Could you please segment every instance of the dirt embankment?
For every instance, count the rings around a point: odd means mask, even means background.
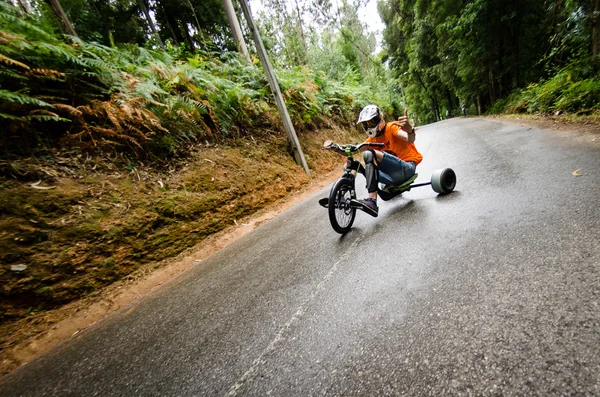
[[[322,186],[333,169],[338,169],[344,161],[339,155],[319,149],[326,138],[349,143],[363,138],[355,131],[346,131],[336,128],[301,134],[300,139],[311,173],[309,177],[287,154],[285,136],[274,135],[258,140],[250,138],[222,145],[198,145],[189,159],[168,169],[158,170],[140,163],[127,163],[60,154],[46,159],[24,159],[0,164],[3,173],[0,185],[0,375],[8,372],[141,295],[171,278],[271,217],[283,206],[290,205],[301,192],[314,191]]]

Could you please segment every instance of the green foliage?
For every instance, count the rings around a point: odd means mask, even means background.
[[[583,0],[571,0],[563,2],[542,2],[535,0],[508,1],[504,0],[476,0],[467,2],[458,0],[392,0],[378,5],[380,13],[386,25],[384,36],[392,67],[405,90],[409,107],[418,113],[422,122],[439,120],[445,108],[455,115],[463,103],[469,107],[476,105],[483,111],[489,108],[493,113],[505,108],[517,111],[546,112],[558,108],[571,109],[575,106],[595,107],[595,85],[593,81],[598,76],[592,70],[578,67],[563,75],[564,68],[590,57],[594,17],[599,11],[594,2]],[[580,105],[575,105],[576,93],[582,94]],[[524,89],[526,94],[513,94]],[[591,90],[588,94],[582,90]]]
[[[191,142],[212,141],[249,135],[259,136],[262,131],[282,130],[276,108],[261,65],[248,63],[236,53],[213,53],[201,51],[182,59],[186,52],[153,50],[131,45],[110,47],[70,37],[66,43],[45,28],[35,27],[35,21],[15,8],[3,4],[0,21],[5,29],[0,31],[0,99],[0,117],[7,126],[0,134],[1,146],[8,157],[56,146],[77,147],[83,150],[127,152],[139,157],[167,158],[187,153]],[[307,67],[281,68],[277,73],[293,122],[300,130],[320,126],[332,119],[344,123],[352,121],[361,106],[371,102],[379,103],[384,109],[391,109],[387,95],[374,89],[385,74],[371,73],[372,87],[361,85],[354,73],[362,73],[351,68],[343,81],[332,81],[322,72]]]
[[[6,103],[17,103],[21,105],[35,105],[39,107],[51,107],[51,105],[45,102],[29,96],[17,93],[14,93],[10,91],[0,89],[0,100]]]
[[[171,50],[189,52],[198,49],[212,48],[216,50],[236,49],[230,36],[228,23],[220,0],[205,0],[201,1],[179,0],[142,1],[130,0],[87,0],[60,0],[60,4],[67,15],[79,37],[86,41],[111,46],[127,43],[134,43],[141,46],[156,47],[162,42],[167,42]],[[46,2],[41,0],[31,0],[30,4],[38,16],[38,21],[56,32],[60,32],[58,19]],[[152,21],[148,21],[144,9],[151,15]],[[140,7],[140,3],[144,3],[144,7]]]
[[[505,99],[497,102],[488,112],[493,114],[502,113],[552,113],[559,110],[563,112],[575,112],[591,110],[600,108],[600,74],[596,62],[590,59],[573,62],[550,79],[542,80],[538,83],[529,85],[526,89],[516,90]]]
[[[600,80],[596,79],[587,79],[575,83],[568,87],[555,102],[555,108],[558,109],[573,112],[590,109],[600,109]]]

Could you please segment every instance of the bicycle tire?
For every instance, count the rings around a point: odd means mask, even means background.
[[[353,208],[350,204],[351,200],[356,199],[356,195],[354,181],[347,178],[341,178],[335,182],[330,192],[328,206],[328,210],[330,222],[334,230],[341,234],[347,233],[351,228],[356,216],[356,208]]]

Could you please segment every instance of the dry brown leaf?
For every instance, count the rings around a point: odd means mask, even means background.
[[[578,169],[572,172],[573,177],[574,176],[583,176],[581,175],[583,174],[579,173],[580,169]]]
[[[35,189],[43,190],[47,190],[54,189],[57,187],[55,186],[50,186],[48,187],[44,186],[40,186],[38,185],[42,182],[41,181],[40,179],[39,181],[29,185]]]

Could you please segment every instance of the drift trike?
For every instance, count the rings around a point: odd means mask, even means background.
[[[356,198],[355,183],[355,176],[351,169],[354,154],[364,147],[378,148],[383,147],[384,143],[373,143],[365,142],[358,144],[349,144],[343,145],[327,142],[322,150],[334,150],[347,156],[347,160],[343,174],[333,185],[328,197],[319,200],[319,204],[328,209],[329,217],[333,229],[342,235],[349,231],[354,221],[356,213],[362,206]],[[430,185],[437,194],[446,194],[452,192],[456,184],[456,175],[450,167],[436,170],[432,175],[430,182],[414,184],[419,174],[416,174],[407,181],[399,185],[386,185],[383,189],[379,189],[377,193],[382,200],[387,201],[413,188]]]

